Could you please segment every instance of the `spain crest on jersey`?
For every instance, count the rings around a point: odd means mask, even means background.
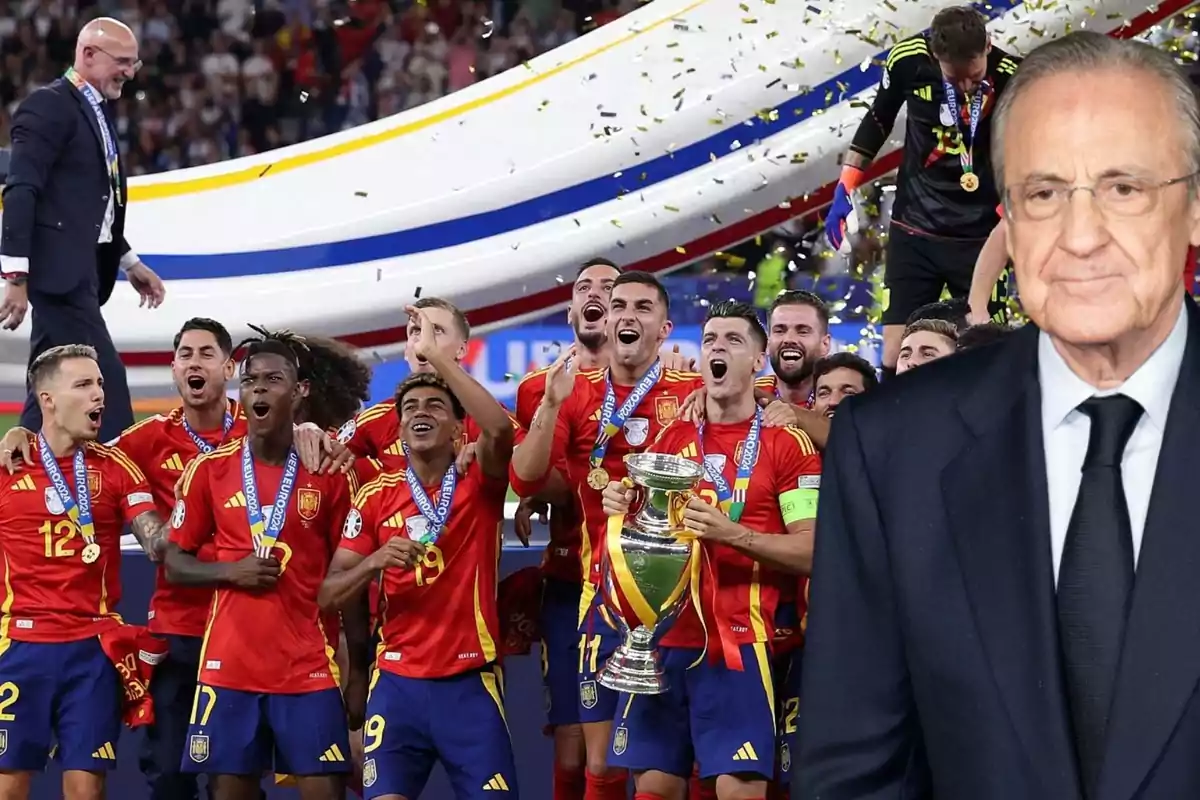
[[[208,759],[210,750],[209,747],[209,737],[206,735],[191,735],[189,742],[189,756],[191,760],[197,763],[203,763]]]
[[[674,396],[663,396],[656,398],[655,405],[656,418],[660,426],[666,426],[678,416],[679,410],[679,402]]]
[[[374,785],[377,779],[377,769],[375,760],[372,758],[366,760],[363,765],[362,780],[363,786],[368,788]]]
[[[628,729],[624,726],[620,726],[614,731],[613,742],[613,754],[620,755],[624,753],[627,747],[628,741]]]
[[[596,682],[592,680],[580,681],[580,702],[584,709],[589,709],[594,708],[598,701],[598,695]]]
[[[102,476],[99,470],[87,469],[87,475],[89,492],[93,500],[99,496],[102,490]]]
[[[297,509],[301,518],[306,521],[312,521],[316,517],[320,507],[321,499],[321,494],[319,490],[311,488],[301,488],[297,490]]]
[[[740,464],[742,459],[743,449],[745,445],[745,440],[743,440],[738,442],[735,451],[734,460],[736,464]],[[760,439],[759,447],[755,455],[754,463],[750,466],[757,466],[758,463],[763,451],[763,447]]]

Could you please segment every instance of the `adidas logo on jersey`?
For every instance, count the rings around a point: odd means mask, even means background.
[[[327,749],[319,758],[319,762],[334,763],[341,763],[345,761],[344,755],[338,746],[334,744]]]
[[[395,528],[404,528],[404,519],[401,513],[397,512],[388,518],[382,523],[382,527]]]
[[[224,504],[224,508],[246,508],[246,500],[243,491],[239,491],[229,498]]]
[[[184,471],[185,463],[177,452],[168,458],[159,466],[163,469],[169,471],[180,472]]]
[[[111,743],[112,742],[107,742],[92,753],[92,758],[108,760],[115,760],[115,751]]]
[[[10,486],[10,490],[15,491],[27,491],[34,490],[36,487],[31,475],[26,474]]]
[[[677,454],[680,456],[687,459],[695,458],[698,454],[698,450],[695,443],[689,443]]]
[[[746,742],[738,748],[733,757],[733,761],[758,761],[757,753],[751,743]]]
[[[503,776],[501,774],[497,773],[482,787],[484,791],[509,791],[509,787]]]

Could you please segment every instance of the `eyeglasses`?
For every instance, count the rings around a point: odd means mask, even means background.
[[[135,59],[127,57],[121,57],[115,56],[99,46],[93,46],[93,49],[102,53],[123,69],[129,69],[136,73],[143,67],[143,61],[140,59]]]
[[[1055,217],[1064,211],[1075,191],[1086,191],[1091,193],[1098,208],[1107,217],[1134,217],[1148,214],[1155,209],[1161,189],[1196,179],[1200,172],[1193,173],[1164,181],[1156,181],[1128,175],[1103,177],[1092,185],[1072,185],[1060,181],[1046,180],[1032,181],[1007,187],[1005,191],[1004,204],[1007,211],[1018,219],[1032,221],[1044,221]]]

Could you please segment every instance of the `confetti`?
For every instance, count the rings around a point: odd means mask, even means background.
[[[354,194],[357,197],[362,197],[364,198],[368,196],[368,193],[364,191],[355,191]]]
[[[484,30],[480,33],[482,39],[488,39],[493,35],[495,26],[494,20],[484,17],[481,21]]]
[[[414,293],[414,299],[420,299],[422,290],[422,286],[417,286]]]

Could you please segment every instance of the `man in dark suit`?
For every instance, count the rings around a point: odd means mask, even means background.
[[[1177,800],[1200,797],[1200,537],[1193,486],[1200,471],[1200,311],[1185,295],[1178,275],[1190,245],[1200,244],[1196,175],[1200,167],[1200,110],[1187,79],[1169,56],[1141,43],[1077,32],[1032,51],[1000,102],[994,134],[1011,253],[1025,310],[1034,322],[997,344],[931,363],[844,405],[835,418],[824,467],[803,675],[794,796],[799,800],[941,799],[956,800]]]
[[[116,436],[133,422],[131,403],[124,370],[99,310],[111,294],[119,271],[123,271],[146,305],[153,308],[161,303],[165,292],[160,278],[141,262],[124,237],[127,195],[125,174],[117,146],[114,112],[108,101],[119,98],[124,85],[141,67],[136,39],[128,27],[113,19],[101,18],[88,23],[79,34],[74,65],[64,77],[32,93],[17,109],[11,125],[12,152],[3,198],[3,221],[0,239],[0,274],[6,283],[0,321],[8,330],[20,326],[29,305],[33,306],[30,362],[50,347],[65,344],[89,344],[96,349],[105,383],[106,405],[100,434],[105,441]],[[40,411],[30,394],[20,424],[34,431],[40,427]]]

